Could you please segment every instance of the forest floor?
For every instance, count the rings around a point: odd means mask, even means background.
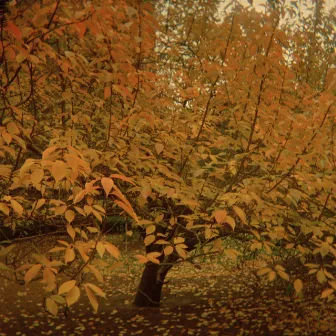
[[[305,294],[302,298],[286,295],[285,286],[279,281],[271,285],[256,278],[253,272],[261,266],[262,261],[248,262],[242,269],[226,257],[207,258],[200,269],[189,263],[181,263],[170,272],[167,279],[168,283],[164,287],[161,308],[136,308],[132,303],[141,274],[142,267],[126,254],[121,267],[104,273],[105,281],[101,286],[107,295],[106,299],[100,298],[98,312],[95,314],[86,296],[82,294],[79,302],[72,306],[66,315],[61,310],[56,318],[43,310],[43,286],[37,282],[31,283],[27,288],[0,278],[0,336],[7,335],[121,335],[149,335],[153,336],[184,335],[311,335],[336,335],[336,305],[320,299],[320,292],[316,292],[316,296]],[[128,244],[127,250],[134,254],[141,253],[136,243]]]

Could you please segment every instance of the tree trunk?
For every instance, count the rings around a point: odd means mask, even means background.
[[[143,272],[141,280],[138,289],[134,302],[135,305],[141,307],[159,307],[161,298],[162,289],[166,275],[171,267],[163,267],[159,265],[152,263],[147,263]]]

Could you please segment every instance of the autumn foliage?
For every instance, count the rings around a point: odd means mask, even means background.
[[[56,235],[51,250],[33,254],[29,263],[17,260],[13,249],[20,239],[0,243],[0,272],[10,272],[17,281],[29,282],[41,278],[46,290],[46,309],[55,316],[60,305],[72,306],[85,291],[94,309],[98,309],[97,296],[106,296],[99,286],[83,280],[82,273],[92,273],[98,282],[103,282],[100,260],[107,254],[119,259],[119,250],[100,233],[109,214],[124,214],[132,220],[133,230],[141,230],[144,242],[144,254],[135,256],[146,265],[137,304],[146,305],[159,302],[162,284],[171,264],[206,254],[225,254],[234,260],[261,253],[271,256],[274,262],[257,273],[273,281],[280,278],[293,284],[297,294],[304,290],[304,278],[290,276],[284,261],[295,259],[305,267],[307,274],[321,284],[322,296],[332,299],[336,285],[335,196],[335,92],[335,43],[332,35],[335,12],[325,12],[319,1],[304,19],[299,16],[295,1],[288,7],[281,3],[265,6],[263,13],[233,3],[217,18],[218,1],[142,1],[104,0],[82,1],[44,0],[10,6],[6,24],[1,31],[0,56],[0,177],[0,229],[9,228],[15,232],[29,225],[38,234],[66,232],[69,239],[59,240]],[[245,250],[223,249],[221,240],[229,236],[244,241]],[[157,294],[150,291],[160,282]],[[150,301],[143,302],[143,290]],[[70,279],[59,281],[65,274]]]

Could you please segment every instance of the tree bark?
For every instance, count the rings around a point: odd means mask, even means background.
[[[147,263],[143,272],[142,276],[134,302],[135,305],[139,307],[159,307],[160,305],[162,289],[164,282],[164,280],[170,268],[166,267],[166,270],[161,271],[160,267],[161,266],[153,263]]]

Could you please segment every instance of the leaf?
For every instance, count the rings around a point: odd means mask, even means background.
[[[98,302],[96,297],[93,292],[90,288],[89,286],[85,285],[85,289],[91,305],[96,313],[98,309]]]
[[[154,225],[149,225],[146,229],[146,235],[149,235],[155,232],[156,228],[156,226]]]
[[[187,258],[187,254],[185,250],[185,249],[182,248],[178,245],[175,246],[176,251],[178,254],[182,259],[186,259]]]
[[[63,179],[66,175],[66,173],[67,165],[62,161],[57,160],[53,163],[51,171],[52,175],[54,178],[56,183]]]
[[[68,222],[69,223],[70,223],[74,220],[75,216],[75,214],[73,210],[67,210],[65,213],[65,217]]]
[[[94,266],[90,265],[88,265],[89,270],[91,271],[99,282],[104,282],[103,276],[101,274]]]
[[[137,222],[138,222],[138,220],[137,216],[134,211],[130,206],[123,202],[118,200],[115,200],[114,203],[118,205],[120,207],[127,213]]]
[[[171,254],[174,250],[175,249],[171,246],[168,246],[164,248],[164,252],[165,256],[167,256]]]
[[[234,230],[236,225],[234,218],[233,218],[230,216],[226,216],[225,222],[231,226],[232,230]]]
[[[75,253],[73,248],[67,248],[65,252],[64,259],[66,264],[67,263],[72,262],[75,258]]]
[[[7,24],[7,28],[9,32],[11,32],[12,35],[18,40],[22,40],[22,34],[20,28],[17,26],[11,21],[10,20]]]
[[[103,258],[105,251],[105,246],[100,242],[98,242],[96,248],[97,251],[100,257]]]
[[[298,294],[302,291],[303,287],[303,284],[301,280],[300,279],[296,279],[294,282],[294,288],[296,293]]]
[[[246,218],[246,214],[245,213],[241,208],[237,206],[233,206],[233,208],[238,217],[239,217],[244,224],[247,224]]]
[[[146,254],[146,259],[147,257],[148,261],[150,261],[156,264],[160,264],[160,260],[158,259],[157,259],[160,255],[161,257],[161,253],[157,252],[151,252]]]
[[[4,263],[0,262],[0,270],[9,270],[9,269]]]
[[[153,235],[148,235],[150,236],[146,236],[144,240],[145,247],[146,246],[147,246],[151,244],[155,241],[155,236]]]
[[[216,210],[213,214],[217,223],[220,224],[224,223],[227,216],[227,211],[225,210]]]
[[[326,256],[329,252],[330,248],[330,245],[328,243],[324,242],[321,245],[320,249],[320,253],[322,257]]]
[[[327,288],[329,289],[325,289],[322,293],[321,296],[322,300],[324,298],[326,298],[331,295],[334,291],[335,290],[331,288]]]
[[[106,295],[101,288],[93,284],[89,283],[87,283],[86,286],[89,286],[97,295],[105,298],[106,296]]]
[[[327,279],[323,271],[323,270],[320,269],[316,274],[316,277],[319,283],[320,282],[322,284],[326,282],[327,280]]]
[[[0,211],[2,211],[6,215],[8,216],[10,211],[9,206],[8,208],[7,204],[3,203],[0,203]]]
[[[155,149],[158,155],[164,150],[164,145],[160,143],[156,143],[155,145]]]
[[[24,280],[26,285],[34,279],[35,277],[39,272],[42,266],[41,264],[36,264],[27,271],[24,277]]]
[[[276,272],[274,271],[270,271],[268,274],[268,280],[270,281],[274,281],[276,278]]]
[[[63,283],[59,288],[58,293],[59,295],[69,292],[76,284],[76,280],[70,280],[68,281]]]
[[[257,271],[257,275],[259,276],[263,276],[263,275],[267,274],[273,270],[267,267],[263,267],[265,268],[262,268]]]
[[[144,264],[148,262],[148,260],[145,256],[141,255],[135,255],[135,256],[138,260],[140,264]]]
[[[101,183],[105,192],[106,196],[106,198],[107,198],[114,185],[113,179],[104,177],[101,179]]]
[[[76,235],[76,233],[72,226],[69,224],[67,224],[66,227],[67,232],[74,242],[74,239]]]
[[[66,299],[67,306],[70,306],[76,302],[77,302],[80,296],[80,291],[79,287],[75,286],[67,293],[65,300]]]
[[[22,206],[17,201],[13,199],[10,200],[13,210],[20,216],[23,214],[23,210],[24,210]]]
[[[40,183],[44,177],[44,170],[42,169],[37,169],[31,174],[30,178],[31,182],[36,185]]]
[[[47,298],[46,301],[46,310],[52,314],[54,316],[56,316],[58,313],[58,307],[55,301],[49,298]]]
[[[114,257],[117,259],[119,258],[120,254],[120,252],[118,248],[112,244],[110,243],[104,243],[105,248],[108,252],[109,253]]]

